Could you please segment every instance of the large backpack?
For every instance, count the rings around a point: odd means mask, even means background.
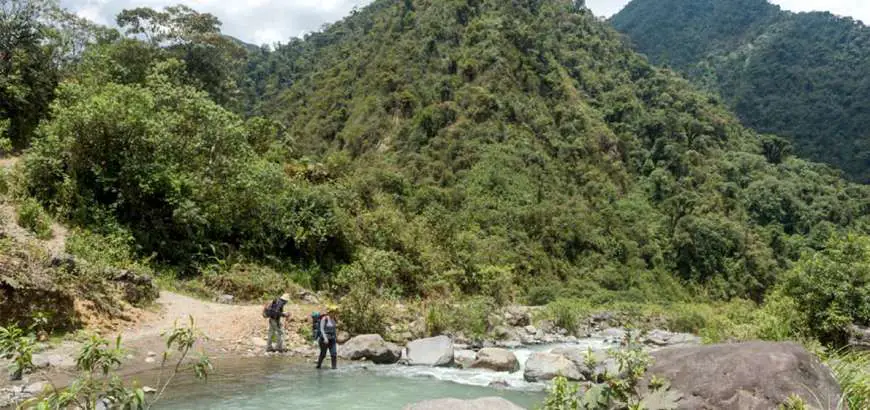
[[[315,341],[320,339],[320,322],[321,316],[320,312],[315,311],[311,313],[312,323],[312,334]]]
[[[278,300],[274,300],[272,301],[267,303],[263,306],[263,310],[262,314],[264,318],[267,318],[272,319],[276,317],[276,313],[274,307],[277,301]]]

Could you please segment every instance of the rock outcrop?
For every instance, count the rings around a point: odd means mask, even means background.
[[[452,398],[432,400],[422,402],[406,406],[403,410],[523,410],[523,408],[505,399],[497,397],[487,397],[473,400],[461,400]]]
[[[483,348],[477,354],[476,359],[471,365],[472,368],[487,369],[500,372],[515,372],[520,369],[520,365],[516,356],[513,352],[504,349],[496,348]]]
[[[642,339],[643,343],[655,347],[664,347],[684,345],[700,345],[703,340],[699,337],[691,334],[681,333],[675,333],[657,329],[655,329],[646,334]]]
[[[556,377],[561,376],[573,381],[582,381],[583,377],[576,365],[566,357],[562,355],[550,353],[533,353],[526,362],[524,373],[524,379],[529,382],[542,381],[549,381]]]
[[[704,408],[730,410],[775,409],[795,393],[815,407],[826,408],[836,408],[841,396],[841,389],[831,372],[818,358],[799,345],[791,343],[752,342],[750,343],[665,348],[652,353],[655,361],[648,374],[665,378],[670,382],[672,391],[681,395],[677,402],[680,409],[700,409]]]
[[[374,334],[356,336],[339,348],[339,355],[343,358],[351,360],[369,360],[376,364],[392,364],[398,362],[401,357],[401,348],[394,344],[385,341],[380,335]]]
[[[439,336],[435,337],[415,340],[407,344],[406,349],[408,365],[427,366],[449,366],[453,364],[454,356],[454,349],[452,340],[446,336]]]

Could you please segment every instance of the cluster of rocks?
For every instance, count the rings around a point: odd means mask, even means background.
[[[13,408],[20,403],[31,399],[43,393],[49,384],[42,382],[37,382],[35,383],[28,383],[3,387],[0,387],[0,408]]]

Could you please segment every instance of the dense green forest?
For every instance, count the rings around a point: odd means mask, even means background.
[[[696,84],[721,95],[747,126],[763,133],[770,133],[791,139],[799,155],[840,168],[852,179],[865,183],[870,181],[870,100],[870,31],[862,22],[821,12],[805,13],[786,12],[764,0],[635,0],[611,19],[613,25],[628,36],[638,51],[648,56],[653,63],[672,67],[689,77]]]
[[[321,31],[276,47],[255,50],[221,34],[219,20],[184,7],[126,10],[118,18],[119,30],[93,26],[61,13],[58,20],[42,18],[39,1],[3,3],[5,24],[19,24],[29,36],[16,36],[4,63],[1,93],[20,93],[11,101],[48,107],[36,113],[18,106],[0,111],[12,124],[39,124],[6,129],[8,140],[28,148],[11,183],[19,198],[35,198],[53,217],[93,233],[96,241],[123,248],[163,274],[225,292],[248,290],[256,297],[291,283],[362,298],[369,307],[373,298],[475,298],[493,303],[545,303],[561,298],[655,302],[763,300],[770,294],[801,301],[807,325],[836,313],[839,322],[818,337],[839,341],[846,322],[870,323],[866,284],[859,279],[835,301],[804,289],[847,256],[870,258],[863,236],[868,229],[868,188],[843,181],[833,169],[793,157],[786,140],[745,129],[713,95],[703,93],[668,70],[657,69],[623,43],[622,37],[577,2],[562,0],[379,0]],[[43,57],[58,54],[69,37],[83,47],[41,64]],[[44,74],[20,77],[22,69]]]

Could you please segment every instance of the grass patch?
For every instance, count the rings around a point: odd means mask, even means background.
[[[831,356],[827,361],[827,363],[833,371],[843,390],[845,404],[848,404],[848,408],[855,409],[866,409],[870,408],[870,353],[866,352],[849,352],[847,353],[838,353]]]
[[[53,235],[51,227],[51,220],[43,208],[35,199],[27,198],[22,201],[18,206],[17,211],[17,221],[18,225],[32,233],[38,238],[44,240],[51,239]]]

